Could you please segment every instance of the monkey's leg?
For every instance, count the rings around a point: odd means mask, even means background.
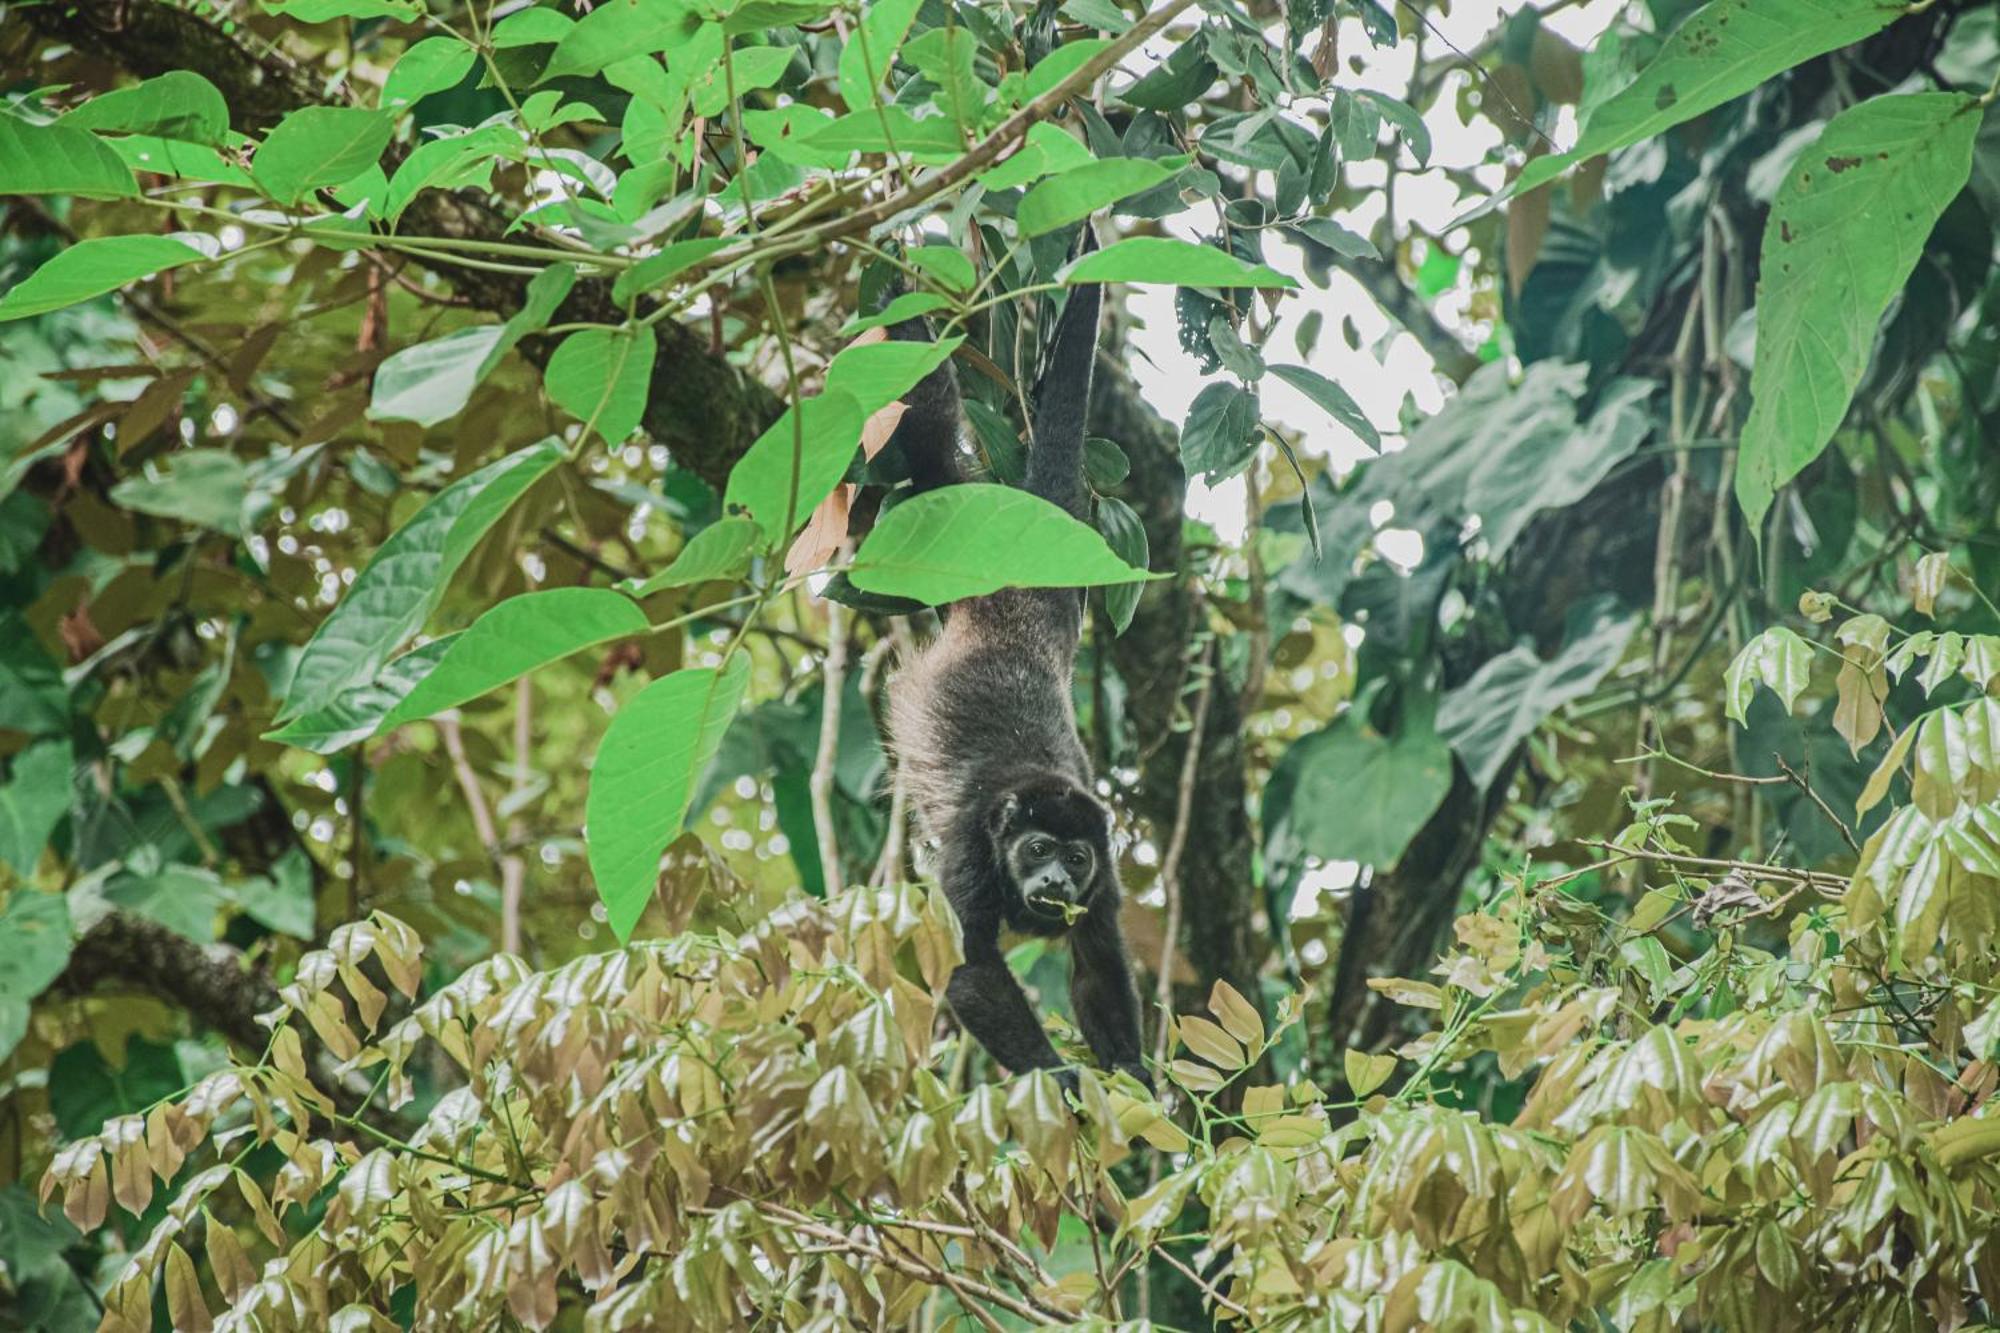
[[[1063,1065],[1017,981],[998,950],[997,939],[978,946],[967,940],[968,961],[955,970],[947,986],[947,997],[961,1025],[1001,1064],[1013,1073]]]
[[[1071,1004],[1084,1037],[1100,1064],[1106,1069],[1127,1071],[1150,1088],[1153,1080],[1143,1065],[1139,1007],[1135,985],[1115,914],[1117,898],[1113,895],[1109,906],[1098,906],[1084,916],[1072,933]]]

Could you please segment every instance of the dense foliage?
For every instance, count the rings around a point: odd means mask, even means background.
[[[0,44],[0,1120],[14,1180],[0,1194],[0,1328],[992,1327],[1146,1319],[1161,1327],[1952,1327],[1996,1321],[2000,1047],[2000,455],[1992,448],[2000,21],[1953,0],[1731,0],[1521,8],[1481,40],[1441,5],[1313,3],[610,0],[594,5],[77,0],[9,9]],[[1126,1078],[1004,1077],[940,1012],[958,937],[912,838],[877,723],[884,680],[927,606],[1009,585],[1093,587],[1076,709],[1117,810],[1163,1097]],[[1093,409],[1091,525],[1021,493],[1025,388],[1064,292],[1087,283],[1121,302]],[[912,497],[892,435],[905,393],[952,358],[983,482]],[[1129,363],[1149,355],[1192,380],[1168,425]],[[1042,997],[1061,995],[1063,956],[1029,943],[1012,960]],[[933,340],[886,340],[883,326],[919,314]]]

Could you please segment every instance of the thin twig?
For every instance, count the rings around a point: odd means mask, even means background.
[[[1855,835],[1845,822],[1840,819],[1821,795],[1811,787],[1807,779],[1796,771],[1780,756],[1774,753],[1773,758],[1788,780],[1794,784],[1820,811],[1839,832],[1852,851],[1858,856],[1862,848]]]
[[[1579,844],[1622,857],[1678,865],[1711,872],[1737,870],[1755,878],[1782,880],[1806,885],[1832,897],[1844,893],[1850,885],[1847,877],[1828,873],[1803,870],[1769,864],[1622,847],[1601,840],[1579,839]]]
[[[892,782],[888,824],[881,853],[870,879],[871,885],[882,886],[898,882],[904,877],[909,798],[908,785],[902,768],[898,763]],[[899,618],[892,621],[890,642],[894,644],[898,664],[903,665],[912,660],[916,651],[914,636],[906,620]]]
[[[1152,1249],[1151,1254],[1164,1260],[1184,1275],[1219,1306],[1240,1318],[1249,1318],[1249,1310],[1225,1296],[1211,1284],[1206,1281],[1193,1269],[1175,1256],[1162,1244]]]
[[[532,695],[530,676],[524,675],[517,681],[513,731],[513,748],[510,796],[516,811],[510,816],[507,831],[507,850],[500,859],[501,885],[501,940],[503,951],[519,956],[523,951],[521,916],[527,862],[519,850],[526,832],[518,811],[525,791],[531,737]]]
[[[816,757],[809,779],[809,794],[816,831],[821,871],[825,892],[831,894],[844,887],[837,833],[833,813],[835,767],[839,752],[840,720],[844,696],[848,650],[848,630],[844,608],[838,601],[826,600],[828,645],[822,666],[822,713]],[[848,554],[844,549],[841,557],[844,564]]]
[[[1203,737],[1212,697],[1215,669],[1213,642],[1207,651],[1208,665],[1198,694],[1178,786],[1174,822],[1162,860],[1159,881],[1165,900],[1166,917],[1156,989],[1159,1023],[1154,1052],[1157,1062],[1165,1062],[1168,1052],[1168,1032],[1173,1005],[1172,984],[1174,960],[1182,914],[1179,869],[1188,834]]]
[[[456,780],[466,800],[477,837],[505,883],[505,856],[496,824],[477,775],[464,748],[460,724],[454,717],[440,716],[435,722],[451,763]],[[503,944],[504,948],[505,919],[503,911]]]

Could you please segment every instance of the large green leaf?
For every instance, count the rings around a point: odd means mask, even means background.
[[[460,635],[438,663],[380,723],[383,730],[460,705],[518,677],[594,644],[643,633],[650,627],[645,614],[626,596],[606,589],[575,587],[540,590],[512,597],[488,610]]]
[[[1379,450],[1381,442],[1379,433],[1356,402],[1341,386],[1319,373],[1302,366],[1270,363],[1268,371],[1305,394],[1316,404],[1370,447]]]
[[[567,76],[585,76],[599,74],[606,67],[633,56],[671,51],[687,44],[702,27],[700,16],[686,0],[614,0],[596,6],[563,35],[542,74],[544,80]]]
[[[271,132],[252,158],[253,177],[276,201],[290,204],[309,191],[346,182],[377,163],[393,134],[395,119],[393,112],[331,106],[309,106],[289,113]]]
[[[980,184],[989,190],[1000,190],[1028,184],[1042,176],[1071,169],[1094,161],[1086,147],[1069,134],[1052,124],[1038,123],[1031,127],[1022,145],[998,166],[977,176]],[[1065,51],[1088,43],[1071,42],[1059,49]],[[1051,62],[1044,60],[1037,70]]]
[[[622,443],[637,427],[646,406],[656,352],[656,337],[651,326],[638,325],[627,328],[590,327],[572,334],[559,345],[545,370],[544,385],[551,399],[593,429],[610,445]]]
[[[462,134],[430,139],[418,145],[397,168],[381,200],[380,215],[393,225],[421,192],[427,189],[487,188],[495,162],[520,146],[520,131],[504,125],[487,125]]]
[[[542,271],[529,284],[523,306],[503,324],[473,326],[399,351],[377,367],[368,415],[373,419],[412,421],[429,427],[449,419],[464,409],[474,389],[522,338],[545,327],[576,281],[576,267],[561,262]]]
[[[1865,38],[1907,12],[1909,6],[1889,0],[1711,0],[1674,31],[1655,58],[1629,86],[1597,107],[1583,128],[1575,150],[1532,159],[1501,198],[1531,189],[1581,161],[1651,138],[1744,93],[1792,66]]]
[[[59,667],[43,648],[33,629],[12,608],[0,608],[0,714],[6,728],[41,737],[68,730],[68,698]]]
[[[1607,385],[1590,420],[1565,426],[1555,423],[1554,416],[1531,415],[1529,427],[1517,433],[1496,433],[1473,447],[1473,464],[1466,483],[1465,503],[1469,512],[1480,517],[1490,560],[1503,556],[1536,514],[1566,507],[1584,498],[1619,464],[1637,449],[1653,427],[1646,405],[1654,388],[1653,381],[1625,377]]]
[[[1171,238],[1142,236],[1129,238],[1084,256],[1069,266],[1061,278],[1067,284],[1100,283],[1160,284],[1193,286],[1295,288],[1296,282],[1266,265],[1249,263],[1214,247]]]
[[[866,415],[852,395],[845,392],[830,392],[806,399],[786,412],[754,442],[730,472],[724,506],[732,512],[746,513],[757,521],[770,545],[790,537],[786,519],[795,529],[840,480],[856,452]]]
[[[921,0],[877,0],[865,8],[861,23],[854,35],[848,38],[841,50],[838,65],[838,86],[841,97],[850,111],[862,111],[875,105],[879,86],[921,5]]]
[[[32,874],[47,841],[71,803],[74,756],[68,740],[52,740],[39,743],[14,756],[6,784],[0,787],[0,862],[6,862],[23,880]]]
[[[1834,117],[1816,143],[1801,155],[1779,190],[1764,232],[1761,252],[1751,410],[1743,429],[1735,490],[1755,532],[1777,490],[1819,455],[1841,423],[1871,354],[1884,309],[1908,279],[1938,218],[1969,179],[1973,143],[1981,121],[1979,99],[1962,94],[1926,93],[1872,98]]]
[[[1284,816],[1305,850],[1322,858],[1348,860],[1385,869],[1392,867],[1447,794],[1452,781],[1451,751],[1433,728],[1429,715],[1406,719],[1405,729],[1390,737],[1377,734],[1352,709],[1332,725],[1293,744],[1279,764],[1288,782]]]
[[[932,491],[901,503],[884,515],[858,550],[849,578],[862,591],[905,597],[936,605],[981,595],[1006,587],[1082,587],[1143,581],[1153,576],[1117,557],[1101,535],[1056,506],[1028,492],[993,484],[963,484]]]
[[[629,938],[653,893],[661,855],[681,833],[690,796],[736,714],[749,674],[748,655],[739,653],[722,669],[701,668],[678,671],[651,684],[619,709],[608,727],[591,768],[586,804],[586,838],[590,866],[612,927],[621,942]]]
[[[661,286],[700,263],[708,255],[732,243],[733,237],[702,237],[668,245],[620,273],[613,285],[613,298],[622,304]]]
[[[1788,713],[1809,682],[1812,654],[1812,646],[1787,627],[1776,626],[1762,632],[1744,646],[1725,670],[1725,712],[1732,720],[1744,725],[1748,706],[1756,685],[1761,682],[1778,694]]]
[[[302,850],[294,845],[273,864],[271,877],[257,876],[228,885],[226,891],[244,913],[268,928],[301,939],[312,940],[316,923],[312,867]]]
[[[482,534],[520,494],[562,460],[562,449],[555,440],[546,440],[485,466],[441,491],[384,542],[300,654],[279,720],[287,721],[328,705],[352,687],[372,678],[399,645],[422,626],[456,569]]]
[[[1023,237],[1041,235],[1080,220],[1113,203],[1152,188],[1171,178],[1185,159],[1162,160],[1123,157],[1090,162],[1041,181],[1023,196],[1016,213],[1017,228]]]
[[[1617,664],[1636,621],[1608,599],[1599,599],[1572,610],[1569,639],[1553,659],[1543,661],[1527,648],[1518,646],[1487,662],[1466,684],[1445,695],[1437,715],[1437,726],[1482,791],[1495,780],[1510,754],[1555,710],[1589,692]]]
[[[424,39],[412,46],[399,57],[383,83],[379,104],[386,109],[412,104],[428,95],[444,91],[458,84],[471,69],[476,56],[474,48],[456,36],[439,36]]]
[[[1188,473],[1200,473],[1211,485],[1240,473],[1255,456],[1261,437],[1259,430],[1260,410],[1257,394],[1229,381],[1216,381],[1205,386],[1192,403],[1181,432],[1181,450]]]
[[[214,940],[216,917],[228,897],[218,876],[212,871],[191,865],[169,864],[153,872],[119,875],[104,889],[104,897],[116,906],[163,925],[186,938],[205,945]]]
[[[1142,521],[1130,505],[1115,497],[1106,496],[1098,502],[1097,527],[1111,550],[1118,558],[1135,568],[1144,569],[1149,566],[1150,550],[1149,539]],[[1108,585],[1104,591],[1104,605],[1116,633],[1122,635],[1130,625],[1145,587],[1142,582]]]
[[[754,519],[728,516],[711,524],[693,537],[668,567],[643,580],[627,580],[619,586],[634,597],[644,598],[666,589],[713,581],[739,579],[749,570],[762,531]]]
[[[250,489],[250,471],[242,461],[223,449],[200,448],[172,452],[162,457],[159,475],[127,477],[111,488],[110,498],[124,508],[196,524],[228,535],[242,536]]]
[[[270,13],[282,15],[307,24],[315,24],[336,19],[370,19],[385,18],[403,20],[414,19],[422,13],[422,6],[415,0],[262,0],[263,7]]]
[[[128,235],[85,239],[57,253],[0,297],[0,322],[32,316],[73,305],[166,270],[205,259],[205,255],[183,242],[168,236]]]
[[[385,663],[374,678],[343,691],[336,699],[295,719],[279,729],[266,733],[264,739],[327,755],[378,733],[383,718],[415,688],[438,664],[460,635],[450,634],[428,642]]]
[[[16,888],[0,909],[0,1060],[6,1059],[22,1034],[21,1028],[9,1023],[4,1011],[19,1013],[62,973],[72,952],[72,926],[67,900],[63,895]]]
[[[0,113],[0,181],[9,195],[38,195],[57,194],[96,198],[132,197],[139,193],[134,176],[112,149],[89,132],[62,124],[34,125]]]
[[[219,91],[207,79],[192,71],[174,70],[134,86],[98,95],[63,116],[57,124],[76,129],[141,134],[208,145],[223,144],[229,128],[227,105]]]
[[[864,416],[902,398],[949,357],[965,339],[960,335],[934,343],[893,339],[846,348],[833,358],[825,376],[825,387],[828,393],[845,392],[853,397]]]

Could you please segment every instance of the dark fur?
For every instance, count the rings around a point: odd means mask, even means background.
[[[961,1024],[1010,1071],[1057,1067],[1062,1063],[1001,953],[1002,930],[1069,938],[1072,946],[1072,1003],[1079,1025],[1098,1062],[1148,1080],[1141,1064],[1139,1007],[1118,921],[1121,893],[1110,843],[1110,813],[1092,792],[1092,775],[1073,712],[1072,680],[1081,627],[1081,594],[1073,589],[1007,589],[948,607],[944,630],[892,682],[891,730],[901,770],[925,830],[938,844],[937,874],[963,926],[966,960],[949,982],[948,997]],[[1087,520],[1082,451],[1099,316],[1099,287],[1072,288],[1033,396],[1034,426],[1026,488]],[[1027,828],[1092,844],[1095,871],[1079,902],[1085,913],[1073,925],[1028,903],[1002,858],[1004,839]],[[948,363],[911,393],[897,436],[920,490],[964,480],[958,384]],[[927,338],[919,323],[895,329],[896,337]]]

